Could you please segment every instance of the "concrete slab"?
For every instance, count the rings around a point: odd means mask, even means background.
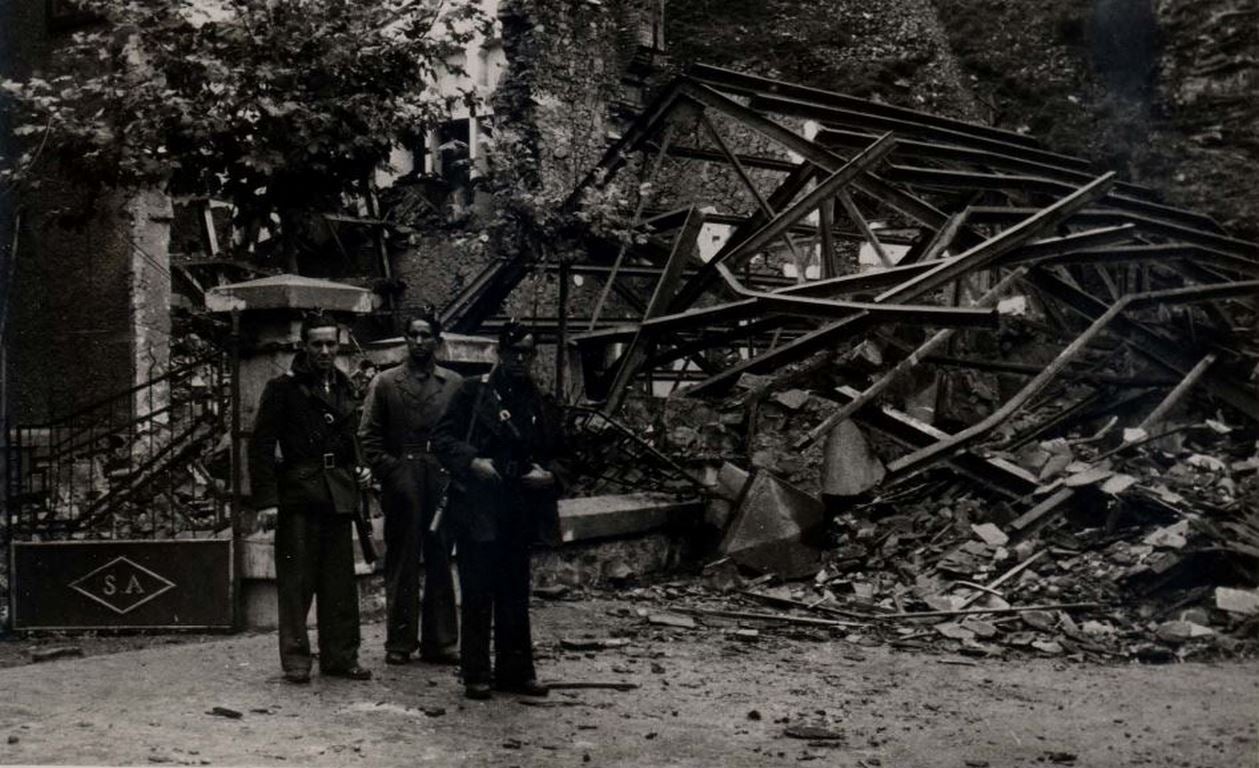
[[[336,282],[290,274],[283,274],[211,288],[206,295],[206,306],[210,311],[225,312],[233,310],[292,309],[316,309],[363,314],[372,312],[378,300],[371,290]]]
[[[697,523],[703,516],[703,504],[698,500],[678,500],[674,496],[665,494],[638,493],[559,500],[561,538],[564,543],[640,534],[672,525],[688,526]]]

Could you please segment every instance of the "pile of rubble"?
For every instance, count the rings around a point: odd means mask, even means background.
[[[851,421],[842,421],[824,447],[793,453],[789,447],[841,409],[836,401],[798,388],[775,392],[763,378],[749,377],[743,390],[726,400],[727,410],[680,398],[668,401],[640,429],[680,460],[707,463],[724,458],[749,463],[750,473],[727,461],[716,474],[706,522],[720,557],[704,568],[703,588],[649,589],[674,609],[747,622],[747,627],[831,628],[853,639],[977,656],[1027,653],[1080,659],[1161,661],[1255,653],[1259,643],[1259,447],[1254,430],[1190,411],[1153,430],[1117,427],[1117,416],[1084,419],[1063,435],[1019,441],[1017,428],[975,457],[1025,478],[1034,490],[1018,499],[949,467],[935,468],[886,484],[885,458],[896,454]],[[1041,411],[1061,412],[1072,394],[1068,387],[1061,398],[1043,402]],[[884,405],[879,413],[912,424],[913,418]],[[636,399],[627,411],[643,417],[645,405]]]

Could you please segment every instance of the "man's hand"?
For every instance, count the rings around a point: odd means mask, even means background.
[[[364,466],[355,466],[354,473],[356,482],[360,489],[369,487],[372,481],[372,475],[370,469]]]
[[[524,475],[520,478],[522,484],[525,488],[537,490],[548,488],[555,484],[555,477],[553,473],[534,463],[529,472]]]
[[[474,458],[471,463],[469,468],[474,477],[481,481],[496,484],[502,482],[502,478],[495,467],[491,459],[483,458]]]
[[[259,531],[267,531],[275,528],[278,514],[278,508],[274,506],[258,510],[256,516],[256,525]]]

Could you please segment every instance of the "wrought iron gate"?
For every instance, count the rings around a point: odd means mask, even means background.
[[[5,437],[6,494],[0,539],[6,546],[12,626],[18,628],[194,626],[231,625],[232,508],[238,485],[233,470],[234,356],[217,348],[130,389],[43,424],[14,426]],[[208,597],[218,604],[212,610],[203,604]]]

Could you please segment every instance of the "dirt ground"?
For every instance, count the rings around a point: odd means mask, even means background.
[[[93,656],[107,644],[84,643],[85,657],[0,668],[0,763],[246,765],[471,765],[758,766],[807,762],[836,766],[1152,766],[1219,767],[1259,766],[1259,663],[1099,666],[1050,660],[984,661],[858,646],[814,631],[764,631],[756,638],[738,637],[732,625],[686,629],[649,626],[637,611],[640,605],[615,595],[534,605],[540,674],[546,680],[635,682],[637,690],[554,691],[546,700],[500,695],[490,702],[465,701],[454,669],[428,666],[385,667],[380,624],[365,625],[363,661],[377,672],[367,684],[317,677],[309,687],[292,686],[279,678],[274,634],[148,640],[143,649]],[[581,652],[567,651],[560,641],[611,637],[629,641],[620,647]],[[31,641],[4,643],[10,663]],[[209,713],[215,706],[234,710],[238,719]]]

